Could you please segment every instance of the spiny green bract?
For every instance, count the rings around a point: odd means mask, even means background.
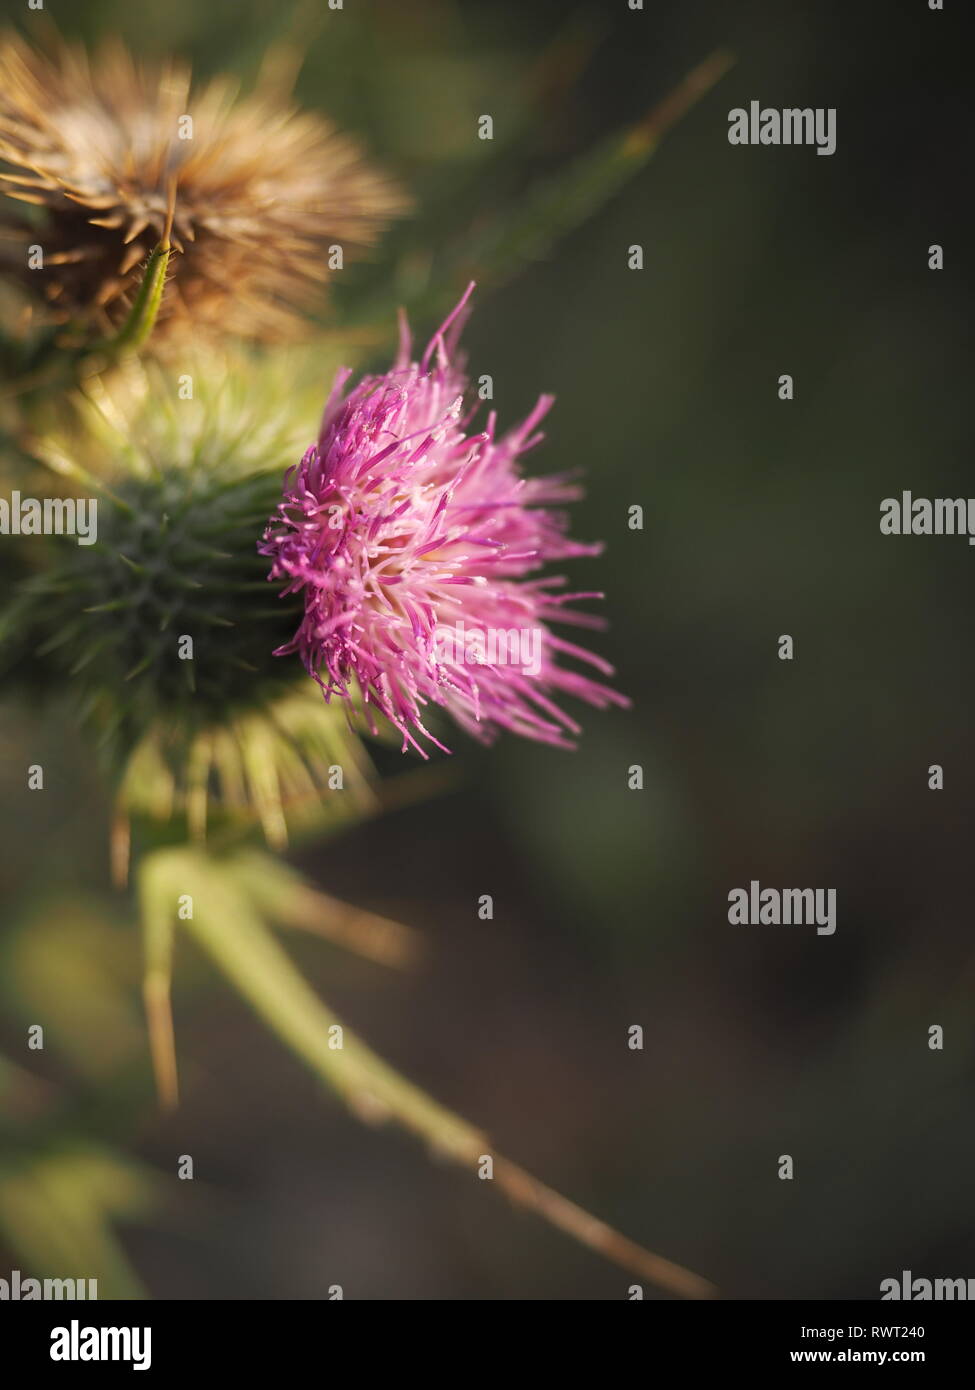
[[[268,703],[290,684],[291,673],[271,655],[293,632],[295,614],[267,583],[267,564],[256,552],[256,539],[279,497],[282,473],[299,458],[309,424],[300,407],[300,371],[284,386],[280,371],[236,362],[231,369],[211,361],[177,377],[163,369],[135,367],[78,401],[76,420],[36,441],[38,455],[78,493],[97,498],[97,542],[80,546],[70,537],[36,538],[45,551],[45,565],[14,600],[16,640],[30,650],[36,669],[48,672],[76,697],[79,715],[92,717],[123,758],[157,720],[176,721],[191,733]],[[189,379],[194,393],[186,400],[180,394]]]
[[[268,587],[265,564],[254,551],[254,534],[274,504],[279,488],[278,474],[219,481],[203,470],[129,481],[115,499],[103,498],[99,504],[99,539],[93,547],[62,547],[60,564],[40,583],[44,594],[43,619],[51,634],[40,646],[93,695],[110,691],[125,721],[143,726],[158,713],[180,712],[192,725],[209,722],[281,690],[281,678],[269,655],[289,638],[294,618]]]

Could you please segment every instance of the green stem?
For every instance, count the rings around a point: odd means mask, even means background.
[[[100,344],[96,350],[104,351],[113,355],[140,348],[149,337],[155,324],[162,298],[171,252],[169,240],[164,238],[150,253],[144,274],[128,317],[116,336]]]
[[[194,887],[195,910],[187,928],[233,985],[279,1037],[362,1118],[373,1120],[393,1119],[427,1143],[432,1150],[458,1163],[474,1177],[484,1170],[484,1159],[491,1158],[493,1181],[513,1200],[533,1211],[570,1236],[669,1293],[682,1297],[709,1298],[717,1292],[707,1280],[641,1247],[492,1150],[484,1133],[433,1099],[390,1066],[345,1027],[313,991],[260,918],[242,901],[226,896],[219,904],[207,893],[204,875]]]

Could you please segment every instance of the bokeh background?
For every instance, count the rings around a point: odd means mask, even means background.
[[[881,537],[878,504],[887,495],[968,496],[971,357],[961,278],[970,238],[961,150],[969,82],[958,13],[929,13],[926,4],[743,4],[561,0],[348,0],[342,13],[282,0],[172,0],[162,7],[87,0],[46,7],[64,33],[120,34],[140,53],[184,52],[201,75],[227,69],[252,77],[268,45],[294,24],[308,46],[296,93],[360,133],[427,205],[490,211],[646,111],[716,47],[733,51],[736,66],[669,134],[646,168],[547,255],[483,294],[466,336],[473,375],[492,374],[501,421],[514,421],[543,389],[559,397],[534,468],[585,470],[588,499],[574,508],[574,532],[607,544],[575,577],[606,591],[610,631],[598,640],[634,703],[631,713],[587,714],[580,750],[568,755],[507,738],[486,753],[462,740],[435,793],[296,856],[303,870],[330,892],[413,925],[426,943],[416,969],[392,972],[310,939],[288,943],[304,972],[357,1031],[430,1092],[486,1129],[501,1150],[650,1248],[700,1271],[733,1298],[877,1298],[881,1280],[906,1269],[935,1278],[975,1276],[971,852],[972,552],[963,539]],[[180,950],[175,1003],[184,1103],[166,1118],[154,1106],[138,1008],[138,959],[123,903],[107,907],[106,804],[83,742],[7,701],[0,740],[4,801],[0,886],[7,906],[0,999],[5,1101],[18,1126],[116,1156],[91,1177],[119,1198],[122,1246],[145,1292],[159,1299],[323,1298],[337,1282],[351,1299],[622,1299],[633,1279],[393,1131],[365,1128],[336,1104],[189,949]],[[755,99],[768,106],[837,107],[838,152],[728,146],[727,110]],[[764,885],[836,887],[837,932],[728,926],[727,892],[755,877]],[[33,799],[20,792],[24,754],[59,767],[58,789]],[[45,1053],[24,1054],[24,1023],[56,1018]],[[474,138],[478,114],[493,113],[500,146],[486,152]],[[350,303],[383,273],[380,262],[350,272]],[[175,1180],[177,1155],[194,1155],[195,1181]],[[930,243],[944,244],[945,271],[926,268]],[[4,0],[0,14],[24,28],[24,5]],[[794,375],[796,400],[778,401],[777,378]],[[477,896],[494,895],[495,920],[478,920]],[[795,638],[795,661],[776,658],[781,633]],[[644,270],[626,268],[630,244],[644,246]],[[927,789],[932,763],[944,765],[944,791]],[[944,1051],[927,1048],[930,1025],[944,1026]],[[643,792],[626,787],[632,763],[645,769]],[[401,771],[399,753],[377,750],[384,771]],[[627,528],[630,505],[645,508],[643,532]],[[626,1048],[630,1025],[644,1027],[644,1050]],[[778,1155],[789,1153],[797,1176],[779,1181]],[[0,1245],[0,1272],[24,1264]]]

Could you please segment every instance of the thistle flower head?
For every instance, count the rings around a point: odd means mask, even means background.
[[[569,694],[598,707],[628,702],[607,686],[559,662],[567,656],[610,676],[608,663],[552,632],[551,622],[599,627],[599,621],[567,605],[599,594],[561,592],[564,579],[532,577],[546,562],[595,555],[601,547],[569,539],[564,515],[550,508],[580,495],[564,474],[531,479],[522,476],[520,458],[542,438],[536,427],[553,402],[544,395],[522,423],[499,437],[493,411],[476,434],[462,400],[468,383],[453,353],[471,286],[418,362],[412,361],[405,326],[398,360],[385,375],[368,376],[346,394],[347,371],[339,372],[324,414],[319,438],[285,478],[285,493],[258,549],[272,559],[271,580],[284,581],[283,594],[304,594],[304,615],[295,635],[278,653],[297,652],[328,698],[360,696],[399,729],[405,743],[422,752],[418,734],[440,745],[422,722],[425,705],[442,705],[463,728],[485,740],[503,729],[567,748],[579,728],[552,697]]]
[[[287,825],[311,818],[319,825],[360,813],[371,802],[369,761],[339,710],[327,711],[299,673],[269,662],[269,651],[287,638],[299,616],[268,597],[264,563],[255,552],[253,536],[280,494],[280,476],[318,412],[317,356],[314,404],[309,393],[311,357],[296,348],[269,355],[188,356],[183,386],[161,364],[130,359],[106,381],[94,376],[65,407],[63,423],[31,442],[51,488],[97,502],[97,541],[80,546],[67,536],[38,536],[24,542],[36,572],[9,585],[0,608],[0,679],[31,696],[67,695],[71,711],[95,731],[117,787],[121,821],[185,817],[190,835],[202,837],[209,822],[259,822],[271,844],[283,844]]]
[[[236,334],[267,340],[292,336],[301,310],[313,304],[327,274],[328,248],[334,242],[349,252],[373,242],[389,217],[405,208],[396,188],[364,161],[357,143],[316,115],[299,112],[260,92],[239,98],[232,82],[218,78],[192,96],[188,68],[174,61],[155,68],[137,65],[120,42],[109,43],[90,59],[82,49],[60,45],[50,58],[9,34],[0,41],[0,158],[11,170],[3,176],[11,196],[42,208],[39,224],[4,219],[0,259],[46,299],[50,314],[60,321],[82,321],[102,333],[122,322],[147,256],[164,232],[169,202],[176,196],[172,243],[180,254],[162,306],[160,326]],[[28,247],[37,243],[44,252],[43,267],[28,268]]]

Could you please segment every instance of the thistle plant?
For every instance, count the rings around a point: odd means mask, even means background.
[[[458,344],[470,287],[415,361],[404,317],[393,367],[377,374],[365,353],[391,339],[398,269],[389,267],[386,312],[376,332],[315,328],[331,243],[362,250],[408,205],[398,183],[375,170],[355,139],[262,89],[240,97],[229,79],[215,79],[194,94],[185,64],[140,65],[117,43],[90,55],[56,41],[48,54],[10,34],[0,41],[0,157],[8,190],[30,213],[2,212],[0,268],[24,300],[33,347],[18,355],[4,426],[3,480],[19,486],[56,487],[97,504],[97,539],[85,546],[45,534],[28,553],[5,548],[0,668],[9,689],[71,718],[99,765],[115,808],[106,831],[115,883],[141,927],[149,1050],[161,1102],[178,1103],[178,1047],[170,1008],[176,930],[186,931],[279,1037],[360,1115],[395,1120],[471,1172],[489,1154],[500,1188],[572,1235],[671,1292],[706,1297],[708,1282],[628,1241],[494,1151],[482,1133],[400,1075],[346,1028],[305,982],[277,938],[281,928],[317,931],[388,965],[415,949],[414,933],[321,893],[281,859],[290,837],[309,839],[383,811],[390,783],[377,777],[369,745],[392,738],[409,757],[446,747],[430,713],[442,709],[468,738],[515,734],[569,750],[582,731],[567,704],[625,707],[606,661],[561,634],[564,625],[598,628],[596,589],[570,593],[550,565],[599,555],[600,545],[571,539],[563,507],[580,495],[575,479],[527,471],[549,396],[506,432],[472,400]],[[619,137],[603,177],[588,158],[564,175],[543,216],[511,209],[513,271],[523,252],[591,208],[648,155],[661,123]],[[539,646],[531,665],[486,654],[489,633],[531,631]],[[420,289],[419,308],[457,294],[456,275]],[[484,651],[472,662],[444,639],[462,628]],[[503,242],[484,256],[488,282],[504,273]],[[307,348],[260,347],[301,331],[311,335]],[[30,245],[43,249],[43,271],[25,270]],[[708,85],[697,76],[676,104],[678,110]],[[6,323],[7,348],[24,324]]]
[[[61,479],[96,495],[99,521],[98,542],[89,546],[53,546],[46,570],[23,585],[13,626],[30,627],[38,660],[74,691],[77,716],[91,728],[118,793],[119,855],[127,840],[131,816],[183,814],[191,838],[202,838],[209,818],[225,807],[257,818],[271,844],[286,843],[286,804],[343,770],[343,787],[360,809],[366,794],[368,760],[340,717],[312,718],[308,694],[266,657],[290,630],[289,608],[270,595],[253,538],[279,490],[281,475],[299,445],[302,414],[300,379],[308,361],[289,353],[274,363],[239,355],[223,360],[188,357],[179,379],[155,364],[131,360],[105,382],[95,377],[72,401],[65,425],[32,442],[38,456]],[[279,403],[287,391],[292,408],[283,414]],[[116,876],[125,878],[125,858],[116,862]]]

